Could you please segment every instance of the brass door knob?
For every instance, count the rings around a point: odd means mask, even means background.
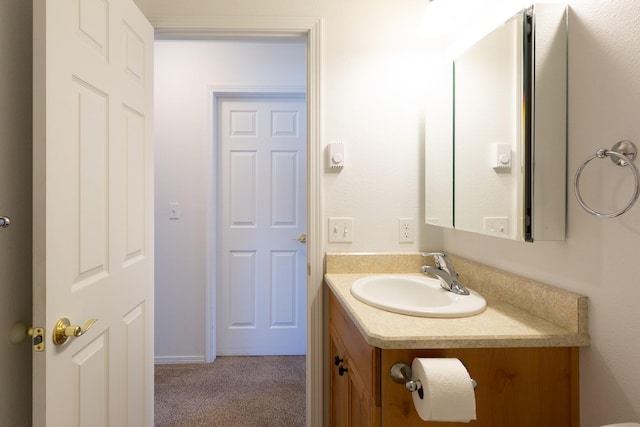
[[[91,319],[82,327],[70,324],[69,318],[60,318],[57,322],[54,329],[53,334],[53,341],[55,345],[60,345],[65,343],[69,337],[78,337],[84,334],[98,319]]]

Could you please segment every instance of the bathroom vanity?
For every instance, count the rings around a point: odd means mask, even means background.
[[[331,426],[454,426],[472,425],[496,427],[579,426],[579,347],[589,345],[589,338],[586,329],[586,298],[454,257],[461,281],[487,298],[488,306],[483,313],[470,317],[445,319],[416,317],[393,313],[375,308],[358,301],[350,293],[351,284],[359,278],[373,274],[389,273],[414,274],[416,266],[425,260],[420,255],[327,254],[326,294],[329,316],[329,405]],[[451,423],[427,422],[420,419],[414,406],[411,394],[402,384],[395,383],[390,376],[391,366],[397,362],[411,363],[415,357],[459,358],[478,385],[475,391],[477,420],[468,423]]]

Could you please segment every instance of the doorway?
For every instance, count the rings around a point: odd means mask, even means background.
[[[182,40],[203,38],[234,38],[240,35],[249,39],[258,37],[274,40],[302,40],[305,52],[306,79],[305,84],[307,100],[307,247],[307,348],[306,375],[307,425],[322,425],[324,416],[324,398],[323,386],[324,376],[322,280],[323,270],[323,244],[321,239],[323,227],[323,214],[321,199],[321,150],[320,146],[321,116],[320,100],[321,96],[321,20],[317,18],[293,18],[285,20],[279,17],[257,16],[241,16],[231,19],[227,17],[208,16],[204,17],[163,17],[150,19],[156,31],[156,40]],[[182,338],[192,334],[185,334],[182,326],[169,321],[167,334],[173,332]],[[213,238],[207,227],[199,229],[192,237],[196,239],[204,235]],[[160,202],[157,206],[160,215],[166,215],[167,205]],[[216,274],[215,265],[210,264],[206,274],[210,278]],[[200,356],[194,357],[183,355],[182,361],[200,360]],[[156,121],[171,117],[161,117],[156,111]],[[185,139],[183,135],[172,135],[179,140]],[[180,282],[184,278],[174,277],[170,279]],[[204,348],[210,348],[210,343],[202,343]],[[205,295],[206,300],[211,300],[212,295]],[[161,345],[156,340],[156,349]],[[211,254],[207,254],[207,259],[211,259]],[[164,259],[170,264],[172,259]],[[160,226],[173,226],[166,223]],[[182,292],[179,287],[175,293]],[[168,159],[171,163],[177,159]]]
[[[221,161],[215,143],[217,132],[215,125],[218,99],[244,97],[251,92],[261,97],[275,93],[286,93],[290,96],[305,91],[305,45],[299,40],[274,42],[250,40],[157,40],[155,44],[155,76],[156,214],[156,335],[156,363],[187,363],[213,361],[216,355],[216,289],[218,278],[225,270],[216,250],[223,236],[218,229],[218,198],[222,196],[218,185],[220,164],[227,164],[228,160]],[[245,107],[235,118],[240,133],[247,133],[253,119]],[[251,230],[250,220],[241,218],[234,231]],[[245,199],[233,199],[234,207],[246,215]],[[250,159],[250,153],[243,151],[240,160]],[[246,185],[246,177],[240,175],[238,185]],[[256,139],[248,135],[239,135],[244,141]],[[241,330],[248,330],[247,325],[242,325]]]

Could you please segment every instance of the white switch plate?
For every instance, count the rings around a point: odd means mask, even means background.
[[[339,142],[333,142],[329,144],[328,150],[329,160],[329,164],[330,168],[342,168],[345,166],[344,153],[344,144]]]
[[[509,144],[492,144],[492,162],[491,166],[498,172],[506,172],[510,171],[511,165],[511,161],[512,157],[511,148]]]
[[[415,237],[415,233],[416,223],[414,218],[398,218],[398,239],[400,243],[410,243],[414,242]]]
[[[353,218],[329,218],[329,242],[334,243],[351,243],[353,240]]]
[[[509,235],[509,217],[484,217],[484,226],[485,232],[496,235],[505,236],[505,237]]]
[[[180,219],[181,214],[180,210],[180,206],[179,203],[173,202],[169,204],[169,219]]]

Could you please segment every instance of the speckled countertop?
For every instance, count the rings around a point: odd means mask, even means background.
[[[351,284],[359,278],[375,274],[398,273],[415,275],[424,259],[417,254],[327,254],[325,282],[345,309],[367,342],[382,349],[528,347],[563,347],[588,346],[590,341],[587,329],[587,297],[545,285],[463,259],[454,257],[454,263],[464,284],[484,296],[488,304],[484,312],[474,316],[450,319],[417,317],[393,313],[372,307],[357,300],[350,293]]]

